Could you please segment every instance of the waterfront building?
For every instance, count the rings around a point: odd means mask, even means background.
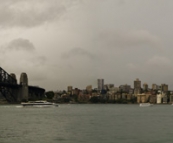
[[[73,87],[72,86],[68,86],[67,89],[67,93],[70,95],[74,94],[73,93]]]
[[[127,100],[131,100],[132,98],[132,94],[127,94]]]
[[[127,93],[129,93],[129,92],[131,88],[131,86],[126,84],[124,85],[120,85],[119,87],[120,91]]]
[[[72,92],[73,88],[72,86],[68,86],[67,89],[68,92]]]
[[[168,90],[168,85],[166,84],[161,84],[161,88],[162,92],[167,92]]]
[[[156,102],[156,95],[150,95],[150,99],[149,102],[155,104]]]
[[[127,99],[127,94],[126,93],[122,93],[122,99]]]
[[[119,89],[118,87],[113,87],[109,89],[109,92],[116,93],[120,90]]]
[[[149,102],[150,94],[146,93],[141,93],[143,94],[138,94],[137,97],[137,103],[144,103]]]
[[[143,85],[143,91],[148,91],[148,85],[149,84],[145,83]]]
[[[137,103],[146,103],[147,99],[146,101],[146,94],[137,94]]]
[[[136,97],[138,93],[139,95],[141,92],[141,81],[137,78],[134,82],[134,94]]]
[[[107,96],[109,101],[115,101],[117,98],[118,97],[114,94],[108,94]]]
[[[170,95],[170,103],[173,103],[173,95]]]
[[[164,96],[163,96],[162,100],[163,98],[163,103],[167,103],[168,99],[166,95]]]
[[[103,90],[104,88],[104,79],[100,79],[96,80],[98,81],[98,90]]]
[[[129,93],[129,94],[133,94],[134,93],[134,89],[132,88],[130,88]]]
[[[162,103],[162,94],[160,93],[158,94],[157,95],[157,102],[155,103],[160,104]]]
[[[80,91],[78,88],[75,88],[73,91],[73,95],[78,95]]]
[[[81,91],[80,90],[78,97],[78,101],[81,102],[88,102],[91,96],[90,94],[85,94]]]
[[[156,84],[152,84],[152,90],[158,90],[158,85]]]

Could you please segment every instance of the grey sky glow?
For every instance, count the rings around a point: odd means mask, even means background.
[[[133,88],[133,82],[137,77],[144,83],[148,83],[150,88],[153,83],[160,84],[164,83],[169,85],[169,89],[173,89],[172,75],[173,67],[172,63],[173,61],[173,39],[172,41],[173,34],[172,30],[173,20],[173,1],[171,0],[91,0],[24,0],[0,0],[0,65],[9,73],[15,73],[18,80],[22,72],[26,72],[29,79],[29,85],[34,85],[42,87],[48,90],[66,90],[69,85],[83,89],[88,85],[92,85],[93,87],[97,87],[97,78],[105,78],[105,84],[113,83],[116,87],[122,84],[130,84]]]

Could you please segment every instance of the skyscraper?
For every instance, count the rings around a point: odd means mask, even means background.
[[[100,79],[96,80],[98,81],[98,90],[100,90],[104,89],[104,79]]]
[[[134,94],[136,97],[136,95],[141,93],[141,81],[137,78],[134,82]]]

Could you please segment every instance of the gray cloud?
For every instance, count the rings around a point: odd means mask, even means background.
[[[125,0],[120,0],[118,1],[119,5],[121,5],[125,4]]]
[[[33,57],[32,61],[34,64],[34,66],[41,66],[45,65],[47,60],[45,56],[38,56],[34,58]]]
[[[0,46],[0,64],[5,70],[13,72],[20,76],[21,71],[28,74],[30,85],[38,85],[49,90],[65,89],[69,85],[83,89],[89,84],[96,82],[98,78],[104,78],[106,83],[114,83],[116,87],[121,84],[133,84],[134,79],[138,78],[143,82],[158,84],[164,82],[168,84],[173,90],[173,86],[171,78],[173,67],[171,64],[173,60],[172,53],[173,53],[172,28],[173,22],[172,18],[173,14],[173,8],[172,10],[173,1],[169,0],[165,1],[161,0],[130,0],[132,1],[124,0],[0,0]]]
[[[133,72],[137,73],[142,77],[146,77],[151,82],[152,78],[153,78],[161,79],[162,78],[166,76],[172,75],[171,70],[172,72],[173,66],[171,64],[171,60],[169,58],[162,56],[154,56],[148,59],[143,63],[139,64],[131,63],[127,64],[128,71],[133,73]],[[151,79],[149,79],[148,75],[152,75],[152,77]]]
[[[108,31],[100,33],[97,40],[101,43],[107,46],[107,48],[121,48],[138,47],[142,47],[146,46],[151,47],[160,47],[161,43],[159,37],[156,36],[150,33],[149,31],[145,30],[132,30],[130,31]]]
[[[62,58],[65,59],[74,58],[72,57],[81,56],[83,57],[84,56],[88,58],[93,59],[94,57],[94,55],[88,51],[84,49],[80,48],[74,48],[69,51],[63,54],[62,53]]]
[[[26,1],[20,0],[4,0],[6,1],[1,1],[0,10],[0,26],[1,28],[16,27],[32,27],[40,25],[44,23],[52,21],[58,19],[61,15],[65,13],[66,9],[66,5],[71,5],[74,0],[73,1],[65,0],[66,1],[58,0],[48,0],[50,1],[44,0],[36,0],[38,1],[32,0],[24,0]]]
[[[9,44],[5,46],[6,50],[16,50],[19,51],[17,50],[28,51],[33,51],[35,48],[33,44],[33,43],[26,39],[19,38],[17,39],[12,40]]]
[[[154,67],[160,66],[161,68],[167,66],[173,66],[171,64],[171,60],[169,58],[161,56],[155,56],[153,57],[146,62],[146,64],[151,66]]]

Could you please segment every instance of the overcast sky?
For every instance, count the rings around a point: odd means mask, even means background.
[[[138,77],[142,83],[148,83],[149,87],[154,83],[159,85],[164,83],[169,85],[169,89],[173,89],[173,39],[173,8],[173,0],[24,0],[0,0],[0,66],[9,73],[15,73],[18,81],[22,72],[27,73],[29,80],[29,85],[39,86],[47,90],[66,90],[68,85],[83,89],[88,85],[92,85],[93,87],[97,87],[97,78],[103,78],[106,84],[112,83],[116,86],[123,84],[130,84],[133,88],[133,81]]]

